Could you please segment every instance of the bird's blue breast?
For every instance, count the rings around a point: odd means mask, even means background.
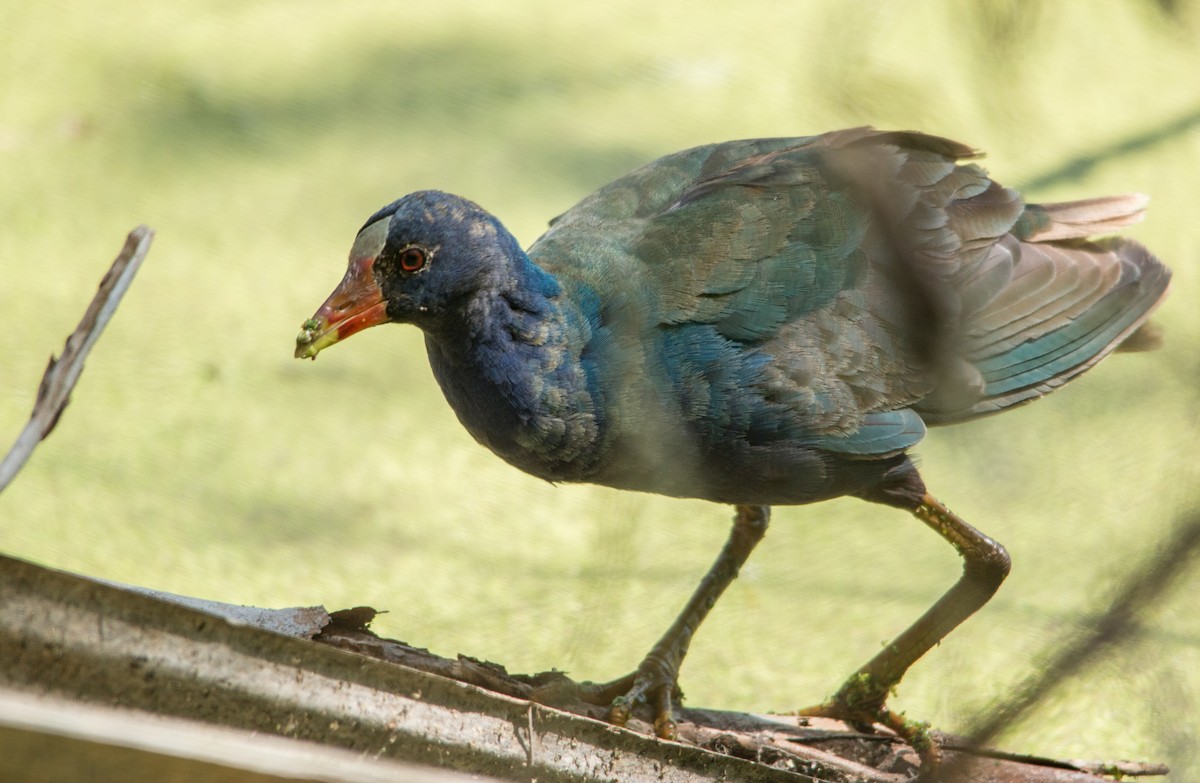
[[[603,357],[594,350],[605,341],[598,322],[598,302],[585,292],[577,292],[565,307],[559,282],[542,272],[543,279],[521,287],[518,294],[498,295],[476,303],[467,311],[462,334],[427,336],[427,347],[433,373],[463,425],[481,443],[518,468],[551,481],[587,481],[604,454],[603,443],[606,431],[605,389],[601,385]]]

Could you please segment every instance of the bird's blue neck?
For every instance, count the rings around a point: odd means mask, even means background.
[[[488,264],[487,282],[460,303],[454,313],[442,318],[438,329],[426,329],[426,342],[433,373],[462,423],[476,439],[519,468],[549,480],[579,480],[588,466],[577,457],[600,438],[599,409],[585,358],[596,316],[580,311],[581,296],[565,296],[559,279],[534,264],[503,228],[493,254],[480,262]]]

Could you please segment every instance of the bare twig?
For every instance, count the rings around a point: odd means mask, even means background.
[[[84,361],[103,329],[111,318],[121,298],[131,283],[147,252],[154,232],[146,226],[139,226],[128,235],[124,246],[100,284],[99,289],[76,329],[67,339],[61,357],[51,357],[38,390],[36,402],[29,421],[0,465],[0,491],[4,490],[27,461],[34,449],[53,429],[70,399],[71,393],[83,369]]]

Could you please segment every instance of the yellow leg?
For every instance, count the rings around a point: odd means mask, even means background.
[[[1010,558],[1003,547],[968,524],[927,492],[913,514],[955,547],[964,560],[962,576],[924,615],[853,674],[827,703],[799,711],[801,715],[831,717],[864,726],[879,722],[895,730],[919,752],[924,768],[937,767],[941,752],[929,738],[926,726],[891,713],[885,706],[886,699],[913,663],[991,598],[1010,571]]]
[[[675,739],[676,725],[673,718],[673,704],[678,690],[677,681],[680,666],[688,650],[692,636],[722,593],[735,578],[751,552],[765,534],[769,521],[769,506],[737,506],[732,531],[724,547],[675,621],[632,674],[605,684],[583,684],[582,697],[591,703],[611,704],[609,718],[614,723],[624,726],[636,706],[649,702],[653,710],[656,736],[666,739]]]

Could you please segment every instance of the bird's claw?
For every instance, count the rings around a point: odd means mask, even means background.
[[[632,712],[630,708],[628,700],[624,697],[619,697],[611,703],[608,715],[609,722],[617,726],[623,727],[627,725]]]
[[[608,683],[600,684],[584,683],[581,687],[581,696],[585,701],[602,706],[608,705],[608,722],[624,728],[638,707],[649,704],[654,710],[653,726],[655,734],[659,739],[674,740],[678,738],[678,728],[673,716],[673,708],[678,688],[673,678],[662,678],[641,667],[638,672]]]
[[[843,721],[864,732],[871,732],[877,724],[884,726],[892,731],[916,752],[920,760],[919,780],[935,780],[942,761],[941,748],[930,732],[930,725],[926,722],[913,720],[887,709],[885,703],[891,687],[882,687],[864,673],[851,679],[828,701],[819,705],[798,710],[793,714],[804,717],[820,717]]]
[[[843,721],[865,731],[870,729],[875,723],[889,724],[890,711],[884,705],[892,687],[879,681],[867,673],[861,672],[848,679],[833,697],[825,703],[796,711],[797,715],[808,717],[824,717]]]

